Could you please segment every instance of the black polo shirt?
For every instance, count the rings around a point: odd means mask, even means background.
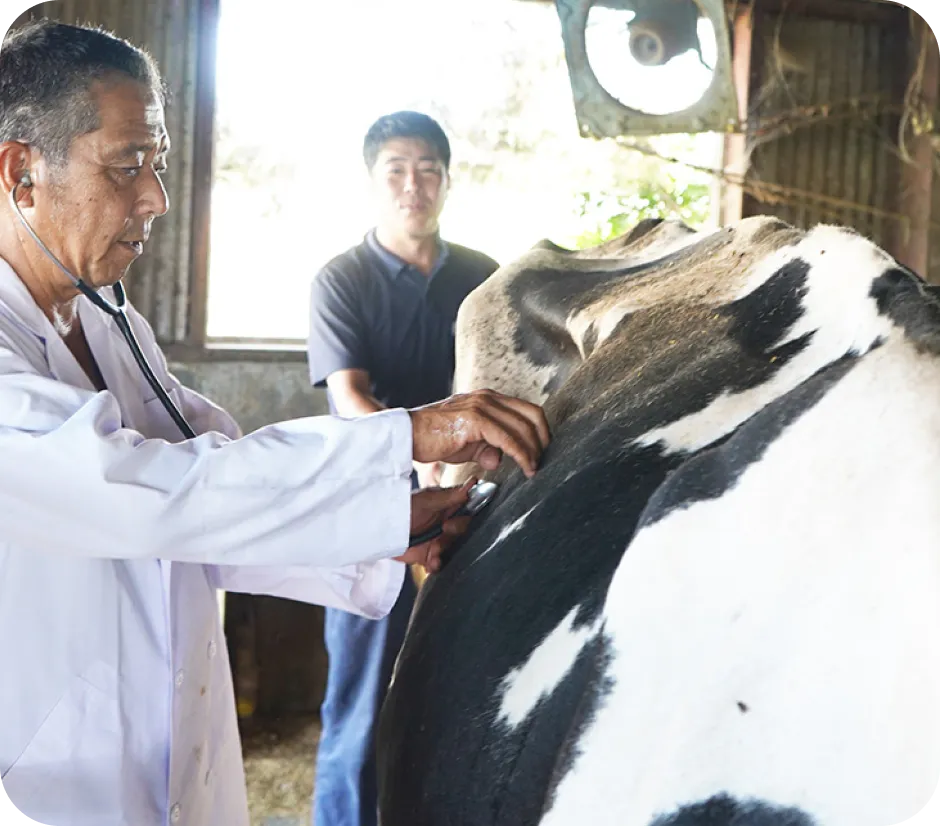
[[[360,244],[330,261],[314,279],[311,294],[311,319],[308,346],[308,362],[312,384],[319,385],[334,371],[356,368],[369,372],[373,395],[386,407],[415,407],[445,398],[451,393],[454,367],[454,326],[459,307],[465,297],[499,267],[496,262],[484,254],[452,243],[441,242],[441,255],[429,277],[380,246],[372,230]],[[336,410],[330,397],[331,410]]]

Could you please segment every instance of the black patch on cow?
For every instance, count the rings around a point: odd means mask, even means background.
[[[737,706],[740,712],[744,714],[749,712],[749,706],[745,703],[741,701],[737,701]]]
[[[810,266],[808,262],[797,258],[786,263],[764,283],[747,295],[730,304],[722,311],[733,320],[727,333],[738,342],[746,352],[772,355],[776,345],[802,315],[802,302],[807,290],[807,282]]]
[[[651,498],[642,522],[644,526],[654,524],[676,509],[685,508],[696,502],[718,499],[735,484],[747,468],[759,460],[769,446],[791,425],[818,403],[858,362],[858,357],[846,356],[830,365],[811,378],[765,407],[738,429],[725,441],[702,451],[688,461],[670,476],[668,485],[663,485]]]
[[[588,287],[598,287],[623,277],[622,272],[615,270],[586,273],[568,270],[530,273],[538,279],[538,287],[526,272],[513,279],[507,289],[512,306],[520,321],[513,333],[513,342],[516,352],[524,352],[528,361],[540,367],[551,366],[554,373],[542,391],[551,394],[562,384],[572,369],[581,362],[581,355],[566,326],[567,317],[578,305],[582,290]],[[572,279],[578,280],[577,289],[572,289]]]
[[[593,721],[598,708],[613,686],[605,674],[610,658],[608,640],[600,633],[583,648],[571,672],[571,677],[564,693],[556,699],[554,694],[542,700],[523,725],[524,749],[516,753],[516,759],[507,765],[494,798],[500,802],[494,810],[494,822],[507,825],[537,823],[552,804],[558,785],[571,768],[580,751],[579,744],[581,736]],[[570,718],[571,722],[559,741],[558,720]],[[554,752],[554,760],[533,761],[530,755],[548,753]],[[581,697],[579,703],[572,709],[564,701],[564,695]]]
[[[580,746],[581,738],[593,721],[604,700],[613,689],[614,682],[607,674],[607,669],[611,659],[608,639],[600,633],[585,649],[582,654],[591,665],[582,671],[585,683],[581,701],[569,725],[567,736],[557,754],[554,768],[545,797],[545,811],[549,810],[553,804],[559,784],[572,768],[575,761],[582,753]]]
[[[940,353],[940,288],[926,284],[911,271],[901,267],[896,267],[887,271],[873,281],[870,294],[875,299],[879,312],[903,329],[907,337],[923,350],[935,354]]]
[[[658,817],[649,826],[816,826],[816,821],[803,811],[793,807],[784,807],[757,800],[738,800],[726,794],[719,794],[706,801],[684,806],[674,814]]]

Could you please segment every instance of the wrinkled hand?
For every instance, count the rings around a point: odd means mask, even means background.
[[[529,478],[536,472],[541,454],[548,445],[551,437],[545,414],[539,406],[489,390],[479,390],[466,394],[456,395],[442,401],[408,411],[412,419],[414,448],[413,459],[419,462],[441,461],[456,464],[473,461],[487,470],[497,469],[503,453],[512,458]]]
[[[462,487],[450,488],[430,488],[412,492],[410,535],[417,535],[442,522],[443,533],[431,541],[409,548],[407,552],[395,559],[410,564],[420,564],[429,572],[437,572],[441,567],[440,556],[454,540],[468,529],[471,519],[468,515],[454,518],[455,513],[468,501],[469,492],[476,480],[471,478]]]

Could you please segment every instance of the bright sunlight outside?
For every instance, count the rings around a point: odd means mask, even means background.
[[[452,144],[452,187],[442,220],[442,237],[482,250],[506,263],[545,237],[565,246],[584,246],[623,231],[646,215],[673,215],[695,225],[714,223],[713,180],[707,176],[624,149],[612,141],[595,141],[579,137],[564,57],[559,20],[553,4],[523,0],[400,0],[343,0],[334,3],[282,0],[262,14],[253,0],[222,0],[217,79],[218,100],[207,335],[218,342],[253,339],[276,343],[301,342],[307,334],[309,284],[323,263],[360,241],[373,219],[361,149],[363,134],[376,117],[400,109],[418,109],[438,119]],[[622,89],[634,84],[677,110],[688,104],[690,90],[707,88],[710,73],[697,54],[688,53],[663,67],[652,84],[648,69],[620,59]],[[720,157],[721,137],[674,135],[647,141],[664,154],[715,167]],[[617,31],[606,25],[604,37],[626,54],[624,18]]]

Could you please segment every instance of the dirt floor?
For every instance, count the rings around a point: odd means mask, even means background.
[[[314,760],[320,732],[319,716],[313,717],[295,717],[279,720],[243,721],[241,727],[251,826],[310,826],[310,802],[314,780]]]

